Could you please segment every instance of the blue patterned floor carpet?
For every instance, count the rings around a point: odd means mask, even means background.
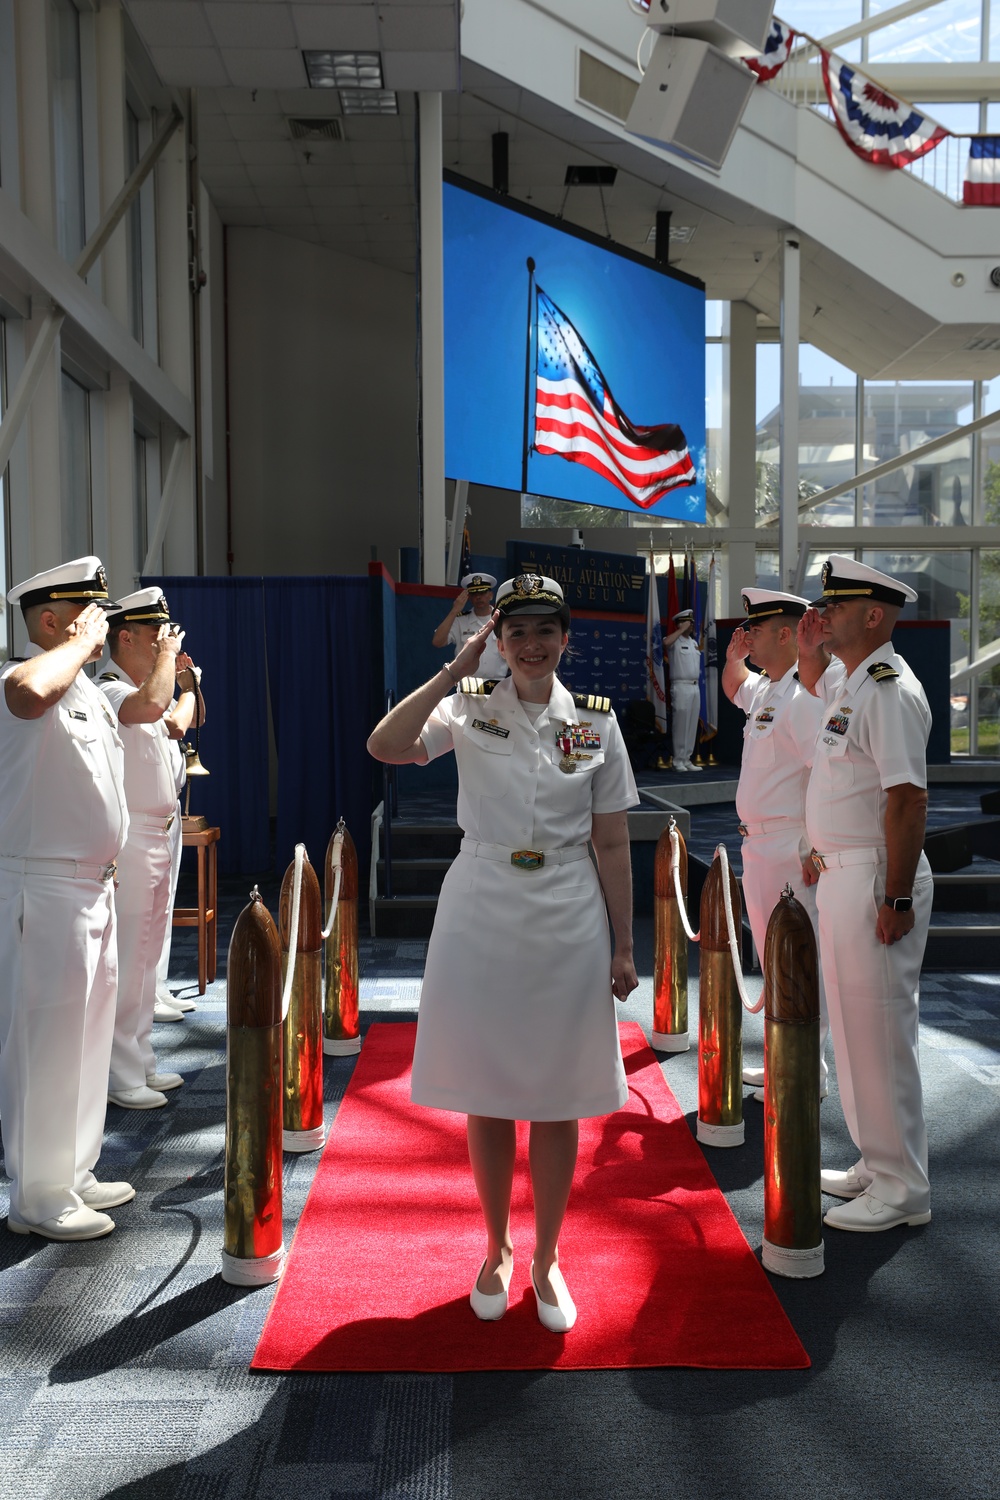
[[[187,1079],[167,1108],[143,1114],[110,1109],[101,1175],[132,1180],[137,1200],[114,1212],[119,1228],[106,1240],[66,1247],[0,1232],[0,1497],[9,1500],[93,1500],[107,1496],[154,1500],[335,1500],[642,1500],[646,1498],[775,1500],[786,1493],[835,1500],[994,1499],[1000,1494],[997,1364],[996,1192],[1000,1111],[1000,992],[994,974],[929,974],[923,992],[923,1057],[931,1137],[934,1221],[924,1229],[867,1237],[826,1232],[826,1274],[814,1282],[773,1282],[814,1363],[811,1371],[779,1374],[659,1370],[447,1376],[274,1376],[247,1372],[272,1292],[231,1288],[220,1280],[224,1119],[225,943],[249,889],[247,880],[225,882],[219,978],[186,1021],[154,1029],[159,1061]],[[419,941],[362,941],[362,1020],[413,1019],[418,1002],[425,945]],[[747,1096],[747,1145],[707,1154],[752,1247],[762,1234],[762,1111]],[[314,1172],[314,1157],[285,1158],[285,1237],[288,1244]],[[624,1014],[650,1028],[652,997],[652,923],[638,927],[641,988]],[[696,1051],[663,1061],[672,1088],[692,1122],[697,1098]],[[823,1107],[824,1155],[832,1166],[852,1160],[835,1092]],[[172,980],[196,999],[194,934],[178,932]],[[327,1118],[331,1125],[354,1061],[326,1059]],[[761,1022],[752,1017],[745,1028],[746,1061],[761,1057]],[[406,1266],[372,1267],[372,1274],[406,1275]],[[697,1022],[696,964],[691,981],[692,1027]],[[262,886],[273,911],[278,887]]]

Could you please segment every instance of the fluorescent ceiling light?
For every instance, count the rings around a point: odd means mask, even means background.
[[[367,88],[341,88],[340,95],[343,115],[398,115],[397,95],[394,91],[378,90]]]
[[[383,86],[380,54],[376,52],[364,52],[325,50],[305,50],[303,56],[310,86],[314,88],[343,88],[381,90]]]

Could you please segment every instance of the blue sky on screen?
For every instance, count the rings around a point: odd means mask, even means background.
[[[669,493],[647,510],[637,506],[605,478],[560,456],[531,454],[527,490],[561,499],[696,522],[705,519],[705,297],[700,290],[448,182],[444,185],[446,474],[450,477],[517,491],[521,489],[528,298],[527,256],[534,258],[536,282],[572,322],[598,364],[617,402],[634,424],[677,423],[683,428],[698,475],[697,485]]]

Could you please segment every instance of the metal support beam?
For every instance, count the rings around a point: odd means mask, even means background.
[[[779,433],[779,464],[780,486],[779,511],[779,577],[781,590],[790,590],[798,552],[799,405],[800,269],[799,239],[787,231],[782,237],[780,256],[780,337],[781,343]]]
[[[462,551],[462,543],[466,518],[469,482],[465,479],[456,481],[454,492],[449,545],[446,573],[446,580],[449,585],[458,584]]]
[[[66,314],[61,308],[53,307],[46,313],[0,424],[0,474],[5,470],[12,449],[38,386],[48,357],[54,347]],[[83,279],[90,271],[181,120],[181,116],[175,108],[170,118],[146,151],[73,264],[74,271]]]
[[[418,94],[419,180],[419,271],[420,405],[421,441],[421,581],[426,584],[443,584],[445,580],[444,359],[443,213],[443,114],[441,93]]]
[[[997,664],[1000,660],[1000,641],[994,641],[987,646],[971,661],[967,660],[956,665],[950,673],[950,684],[954,686],[964,683],[977,676],[984,670]]]
[[[903,3],[854,23],[824,38],[819,44],[824,48],[829,50],[868,35],[877,30],[893,24],[921,11],[932,8],[940,0],[905,0]]]

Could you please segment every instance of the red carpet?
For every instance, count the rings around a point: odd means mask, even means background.
[[[515,1266],[507,1315],[498,1323],[482,1323],[472,1314],[467,1297],[484,1251],[484,1236],[466,1153],[463,1116],[411,1105],[408,1080],[416,1025],[390,1022],[370,1028],[295,1235],[287,1266],[251,1366],[257,1370],[434,1371],[675,1366],[762,1369],[806,1368],[810,1361],[726,1203],[637,1023],[620,1028],[631,1097],[624,1109],[610,1116],[581,1122],[580,1156],[567,1219],[560,1242],[560,1263],[581,1313],[569,1335],[548,1334],[538,1322],[528,1273],[533,1236],[525,1141],[520,1135],[512,1220]]]

